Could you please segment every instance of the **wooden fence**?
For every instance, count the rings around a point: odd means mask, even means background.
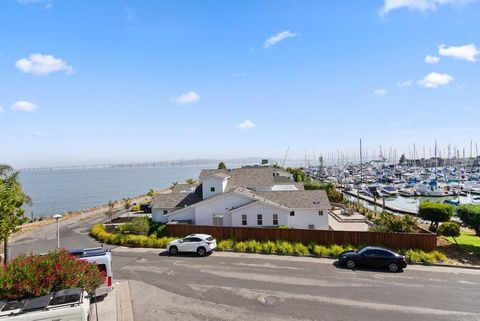
[[[284,240],[292,242],[301,242],[307,244],[311,242],[324,245],[333,244],[351,244],[355,246],[362,245],[382,246],[394,249],[419,249],[427,251],[431,251],[436,250],[436,235],[428,232],[422,233],[395,233],[373,232],[340,231],[320,230],[290,229],[257,228],[239,227],[204,226],[198,225],[171,224],[167,224],[167,233],[172,236],[185,236],[190,234],[199,233],[209,234],[218,239],[224,239],[233,238],[238,241],[253,240]]]

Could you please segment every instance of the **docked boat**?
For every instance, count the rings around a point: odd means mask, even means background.
[[[399,194],[398,189],[393,186],[389,185],[385,185],[381,190],[382,193],[386,195],[391,197],[392,196],[397,196]]]
[[[426,180],[422,181],[415,186],[415,191],[422,196],[438,197],[446,195],[443,189],[439,187],[439,186],[436,179],[432,179],[430,180]]]

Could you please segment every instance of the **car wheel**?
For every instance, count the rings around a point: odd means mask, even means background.
[[[178,254],[178,248],[175,246],[171,246],[169,250],[170,255],[174,255]]]
[[[389,263],[388,267],[389,271],[393,272],[397,272],[399,271],[399,267],[397,263],[392,263],[394,262],[390,263]]]
[[[346,262],[346,266],[350,269],[354,269],[356,265],[355,261],[353,260],[347,260]]]
[[[204,256],[206,253],[206,249],[203,247],[199,247],[197,250],[197,254],[200,256]]]

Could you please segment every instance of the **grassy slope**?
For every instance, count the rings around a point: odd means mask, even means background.
[[[471,253],[480,256],[480,237],[470,234],[462,233],[461,236],[457,237],[456,239],[459,245],[462,250],[468,253]],[[454,242],[453,238],[449,237],[450,238],[447,238],[451,243],[455,243]]]

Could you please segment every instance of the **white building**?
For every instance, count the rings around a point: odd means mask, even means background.
[[[303,184],[295,183],[289,174],[283,171],[269,167],[245,167],[239,169],[229,170],[202,170],[199,178],[201,183],[196,185],[183,184],[175,186],[172,192],[167,194],[157,194],[152,201],[152,219],[157,222],[172,222],[205,225],[260,227],[269,227],[283,225],[293,228],[306,229],[316,229],[329,230],[328,222],[330,205],[325,191],[319,190],[304,190]]]

